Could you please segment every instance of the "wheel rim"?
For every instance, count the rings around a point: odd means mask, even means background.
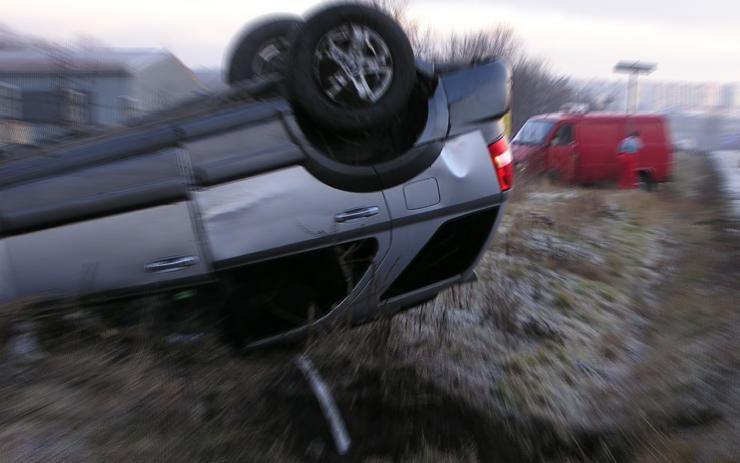
[[[313,69],[314,77],[322,92],[331,102],[344,107],[365,107],[374,104],[387,93],[393,78],[393,60],[388,46],[385,41],[379,34],[369,27],[355,24],[344,24],[326,33],[319,41],[313,56]]]
[[[260,48],[253,59],[251,67],[253,76],[260,78],[265,77],[270,74],[278,72],[282,69],[285,53],[290,48],[290,41],[285,37],[280,37],[266,41]]]

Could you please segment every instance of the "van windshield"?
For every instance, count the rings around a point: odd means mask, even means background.
[[[530,145],[541,145],[553,126],[552,122],[541,120],[530,120],[520,129],[512,141],[512,143]]]

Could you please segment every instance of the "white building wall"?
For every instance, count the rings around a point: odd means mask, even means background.
[[[94,89],[94,94],[90,102],[94,117],[94,121],[100,124],[107,125],[113,125],[121,122],[122,118],[119,109],[119,96],[130,94],[133,84],[133,78],[131,77],[113,79],[99,78],[92,79],[90,83],[92,89]]]
[[[721,106],[726,109],[731,109],[740,110],[740,81],[735,83],[727,83],[722,87]]]
[[[198,93],[203,93],[205,89],[190,69],[185,66],[173,55],[167,55],[166,57],[140,69],[135,72],[130,95],[137,101],[141,112],[147,112],[159,110],[173,105]]]

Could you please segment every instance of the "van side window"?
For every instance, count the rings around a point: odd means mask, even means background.
[[[560,127],[557,132],[553,140],[553,145],[567,145],[571,144],[574,140],[573,133],[573,124],[565,124]]]

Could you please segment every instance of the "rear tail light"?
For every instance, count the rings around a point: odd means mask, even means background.
[[[511,189],[513,185],[513,162],[512,155],[505,137],[502,138],[488,146],[490,156],[497,175],[501,191],[506,191]]]

